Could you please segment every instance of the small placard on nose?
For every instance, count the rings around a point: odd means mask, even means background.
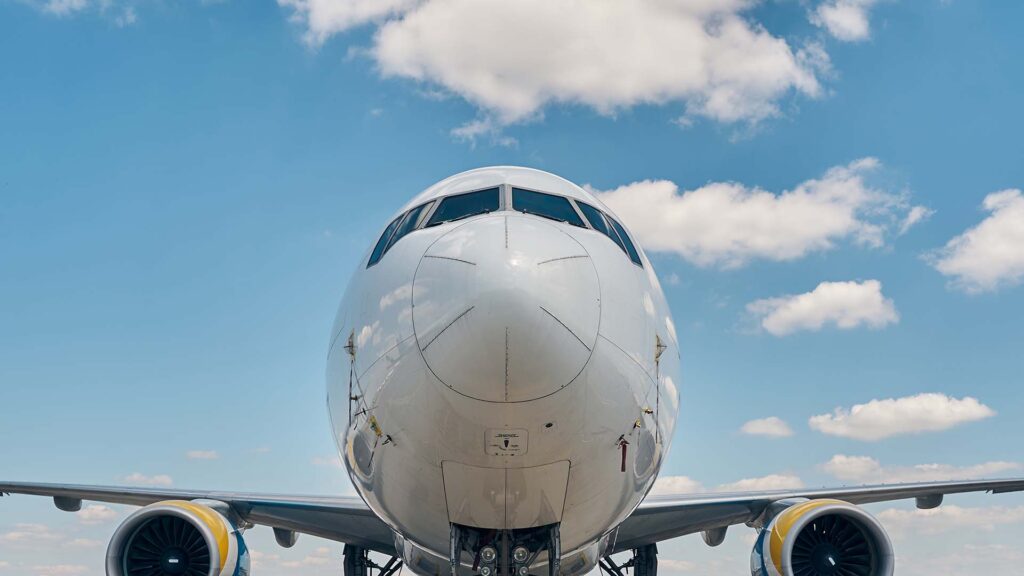
[[[515,456],[525,454],[528,448],[528,431],[525,429],[486,429],[486,450],[489,455],[496,456]]]

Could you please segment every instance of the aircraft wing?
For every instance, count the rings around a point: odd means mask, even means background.
[[[734,493],[721,493],[686,495],[650,495],[640,505],[618,528],[613,548],[608,554],[620,552],[684,535],[756,521],[772,503],[790,499],[817,499],[826,498],[842,500],[856,505],[917,498],[920,507],[931,508],[940,504],[943,495],[973,492],[1002,493],[1024,491],[1024,478],[1018,479],[878,485],[871,486]]]
[[[228,503],[241,518],[251,523],[308,534],[354,545],[395,556],[394,536],[390,528],[357,497],[321,497],[223,492],[29,483],[0,483],[0,494],[23,494],[53,497],[60,508],[60,499],[73,502],[83,500],[142,506],[166,500],[190,500],[205,499]]]

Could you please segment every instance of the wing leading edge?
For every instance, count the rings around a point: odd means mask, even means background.
[[[134,488],[32,483],[0,483],[0,494],[21,494],[45,496],[72,501],[83,500],[142,506],[166,500],[215,500],[229,504],[241,518],[253,524],[294,531],[358,546],[390,555],[395,555],[394,537],[390,528],[357,497],[322,497],[226,492]]]
[[[905,499],[917,498],[922,507],[933,507],[940,504],[942,495],[975,492],[1002,493],[1024,491],[1024,478],[1018,479],[878,485],[832,489],[827,488],[819,489],[685,495],[651,495],[618,527],[614,545],[609,554],[620,552],[684,535],[740,524],[755,522],[772,503],[783,500],[832,498],[858,505]]]

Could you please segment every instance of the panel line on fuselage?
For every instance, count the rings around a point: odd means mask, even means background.
[[[452,257],[433,255],[424,255],[423,258],[437,259],[454,261],[464,263],[470,265],[476,266],[476,263],[461,259]]]
[[[546,313],[563,327],[567,331],[574,336],[574,337],[588,352],[592,352],[592,350],[580,337],[555,315],[542,306],[539,306],[540,309]]]
[[[465,316],[475,308],[475,306],[472,306],[460,314],[447,325],[426,344],[421,350],[423,352],[447,330],[459,320]]]
[[[556,258],[551,259],[543,261],[537,263],[537,266],[554,262],[572,259],[589,258],[591,257],[586,254],[582,255],[575,255]]]

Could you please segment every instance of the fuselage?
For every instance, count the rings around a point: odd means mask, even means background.
[[[621,521],[631,513],[651,487],[671,442],[678,408],[679,350],[672,318],[650,261],[628,235],[612,212],[589,192],[557,176],[531,169],[496,166],[458,174],[427,189],[403,207],[360,262],[340,306],[332,334],[327,371],[329,407],[335,439],[355,487],[371,509],[393,528],[407,566],[420,573],[437,573],[447,567],[450,524],[497,530],[521,530],[559,523],[564,575],[591,569]]]

